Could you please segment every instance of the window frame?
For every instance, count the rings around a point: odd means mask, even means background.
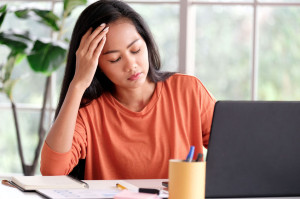
[[[300,2],[277,2],[273,0],[266,2],[256,0],[244,2],[241,2],[233,0],[229,0],[225,2],[219,1],[211,1],[189,0],[126,0],[124,1],[130,4],[175,4],[179,5],[180,12],[179,33],[179,39],[178,64],[179,62],[178,72],[193,75],[195,70],[195,60],[194,53],[195,49],[194,44],[195,38],[194,34],[195,30],[195,10],[192,8],[196,5],[205,5],[240,6],[240,5],[253,7],[252,41],[251,58],[251,100],[257,100],[258,64],[258,45],[257,8],[261,6],[293,6],[300,7]],[[46,111],[52,111],[49,115],[49,123],[50,125],[54,115],[56,103],[54,103],[55,89],[56,88],[55,81],[56,75],[54,72],[50,81],[49,105]],[[17,103],[17,107],[19,110],[34,111],[38,111],[42,109],[37,105],[30,105],[21,103]],[[16,0],[15,2],[51,2],[51,9],[53,10],[56,3],[64,2],[62,0]],[[0,110],[10,109],[11,105],[8,103],[0,103]]]

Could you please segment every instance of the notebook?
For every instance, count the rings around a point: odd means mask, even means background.
[[[300,102],[248,101],[217,101],[215,107],[207,156],[206,189],[206,198],[231,197],[261,197],[300,196]]]
[[[11,178],[11,182],[10,183],[23,191],[34,191],[40,189],[79,189],[88,188],[88,184],[82,181],[80,181],[76,179],[69,176],[15,176]]]

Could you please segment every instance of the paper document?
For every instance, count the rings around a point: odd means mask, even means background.
[[[40,190],[37,190],[37,192],[44,196],[45,196],[48,198],[58,199],[73,198],[83,198],[87,199],[100,198],[113,198],[116,194],[120,192],[120,190],[103,190],[83,189],[71,189],[67,190],[57,189],[44,189]]]

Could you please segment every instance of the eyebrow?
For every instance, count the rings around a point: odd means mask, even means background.
[[[107,54],[119,52],[119,50],[109,50],[111,51],[106,51],[108,52],[103,53],[103,55],[107,55]],[[132,42],[127,46],[127,49],[133,45],[133,44],[139,40],[141,39],[137,39]]]

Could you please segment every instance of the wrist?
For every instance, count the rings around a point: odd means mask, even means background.
[[[78,93],[82,93],[82,96],[83,94],[87,88],[87,87],[89,87],[84,84],[77,82],[73,80],[72,80],[69,86],[69,90],[75,90],[77,94]]]

